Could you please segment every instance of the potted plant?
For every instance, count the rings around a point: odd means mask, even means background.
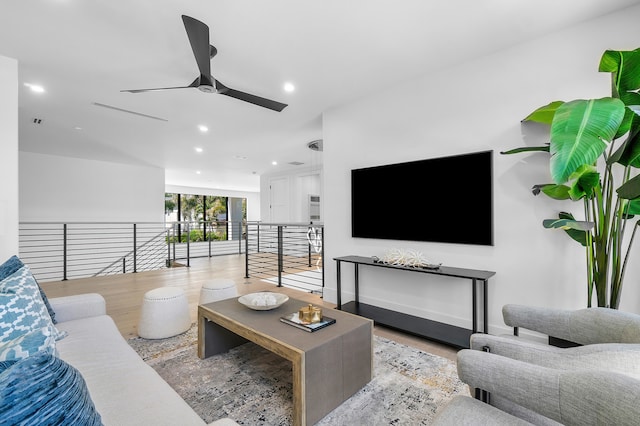
[[[612,73],[612,96],[600,99],[579,99],[567,102],[555,101],[532,112],[522,122],[539,122],[550,126],[550,141],[543,146],[512,149],[501,153],[506,154],[543,151],[550,154],[549,164],[552,183],[534,185],[532,191],[534,195],[542,193],[553,199],[581,201],[583,220],[577,220],[571,212],[560,212],[557,218],[542,221],[545,228],[562,229],[573,239],[585,247],[587,272],[587,306],[591,307],[594,290],[598,306],[618,309],[620,302],[623,280],[635,234],[640,221],[632,219],[640,213],[640,105],[640,48],[633,51],[605,51],[600,61],[599,71]]]

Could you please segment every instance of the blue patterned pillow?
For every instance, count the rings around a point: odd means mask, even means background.
[[[55,340],[50,327],[43,327],[20,336],[11,340],[0,342],[0,362],[23,359],[42,351],[56,355],[58,355],[55,344]]]
[[[38,329],[49,327],[54,338],[58,340],[66,335],[56,329],[39,294],[38,287],[30,271],[28,266],[24,266],[0,282],[0,304],[3,308],[0,312],[0,342],[7,342]]]
[[[4,262],[0,267],[0,280],[4,280],[4,279],[12,274],[16,271],[24,266],[24,263],[15,255]],[[37,281],[36,282],[41,296],[53,323],[56,324],[55,312],[51,306],[45,293]]]
[[[96,409],[84,380],[78,370],[60,359],[45,352],[40,352],[30,357],[19,361],[0,363],[0,419],[10,425],[102,425],[101,417]]]

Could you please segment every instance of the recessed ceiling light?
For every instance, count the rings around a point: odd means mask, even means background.
[[[201,132],[205,133],[209,130],[207,126],[203,125],[199,125],[198,128]]]
[[[284,90],[287,92],[293,92],[295,90],[295,86],[290,82],[286,82],[284,85]]]
[[[202,153],[203,152],[203,148],[199,147],[195,147],[195,151],[199,153]]]
[[[201,172],[202,171],[198,170],[197,169],[196,174],[200,175],[198,174],[201,174]]]
[[[82,130],[82,127],[78,126],[77,126],[76,127],[75,125],[74,130],[79,130],[77,131]]]
[[[277,161],[272,161],[272,163],[271,164],[275,166],[276,165],[278,164]]]
[[[42,86],[29,83],[24,83],[24,86],[28,87],[34,92],[38,93],[42,93],[45,91],[43,87]]]

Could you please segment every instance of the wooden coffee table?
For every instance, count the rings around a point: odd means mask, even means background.
[[[372,377],[373,321],[347,312],[324,308],[322,313],[336,319],[336,323],[312,333],[278,321],[280,317],[297,311],[309,303],[304,301],[290,298],[285,304],[273,310],[265,311],[252,310],[241,304],[236,297],[198,306],[198,356],[203,359],[212,355],[224,352],[238,345],[251,341],[292,362],[293,384],[293,425],[313,425],[368,383]]]

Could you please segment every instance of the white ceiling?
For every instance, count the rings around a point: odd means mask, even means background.
[[[639,3],[640,0],[394,0],[268,0],[3,0],[0,9],[0,54],[19,60],[19,150],[132,164],[143,164],[166,168],[166,184],[258,192],[260,174],[312,165],[321,159],[306,147],[309,142],[322,138],[322,112],[432,71],[491,53],[592,18]],[[219,52],[211,61],[212,75],[229,87],[289,104],[282,112],[276,112],[218,94],[208,94],[192,89],[130,94],[120,90],[189,85],[199,74],[181,18],[184,13],[209,25],[211,43]],[[97,103],[167,120],[163,121],[94,105]],[[23,83],[41,84],[47,92],[34,94]],[[296,92],[286,94],[282,88],[286,80],[295,84]],[[210,128],[204,135],[197,128],[200,123]],[[42,118],[42,124],[33,124],[33,118]],[[205,152],[197,153],[194,147],[202,147]],[[294,167],[290,162],[306,163]]]

